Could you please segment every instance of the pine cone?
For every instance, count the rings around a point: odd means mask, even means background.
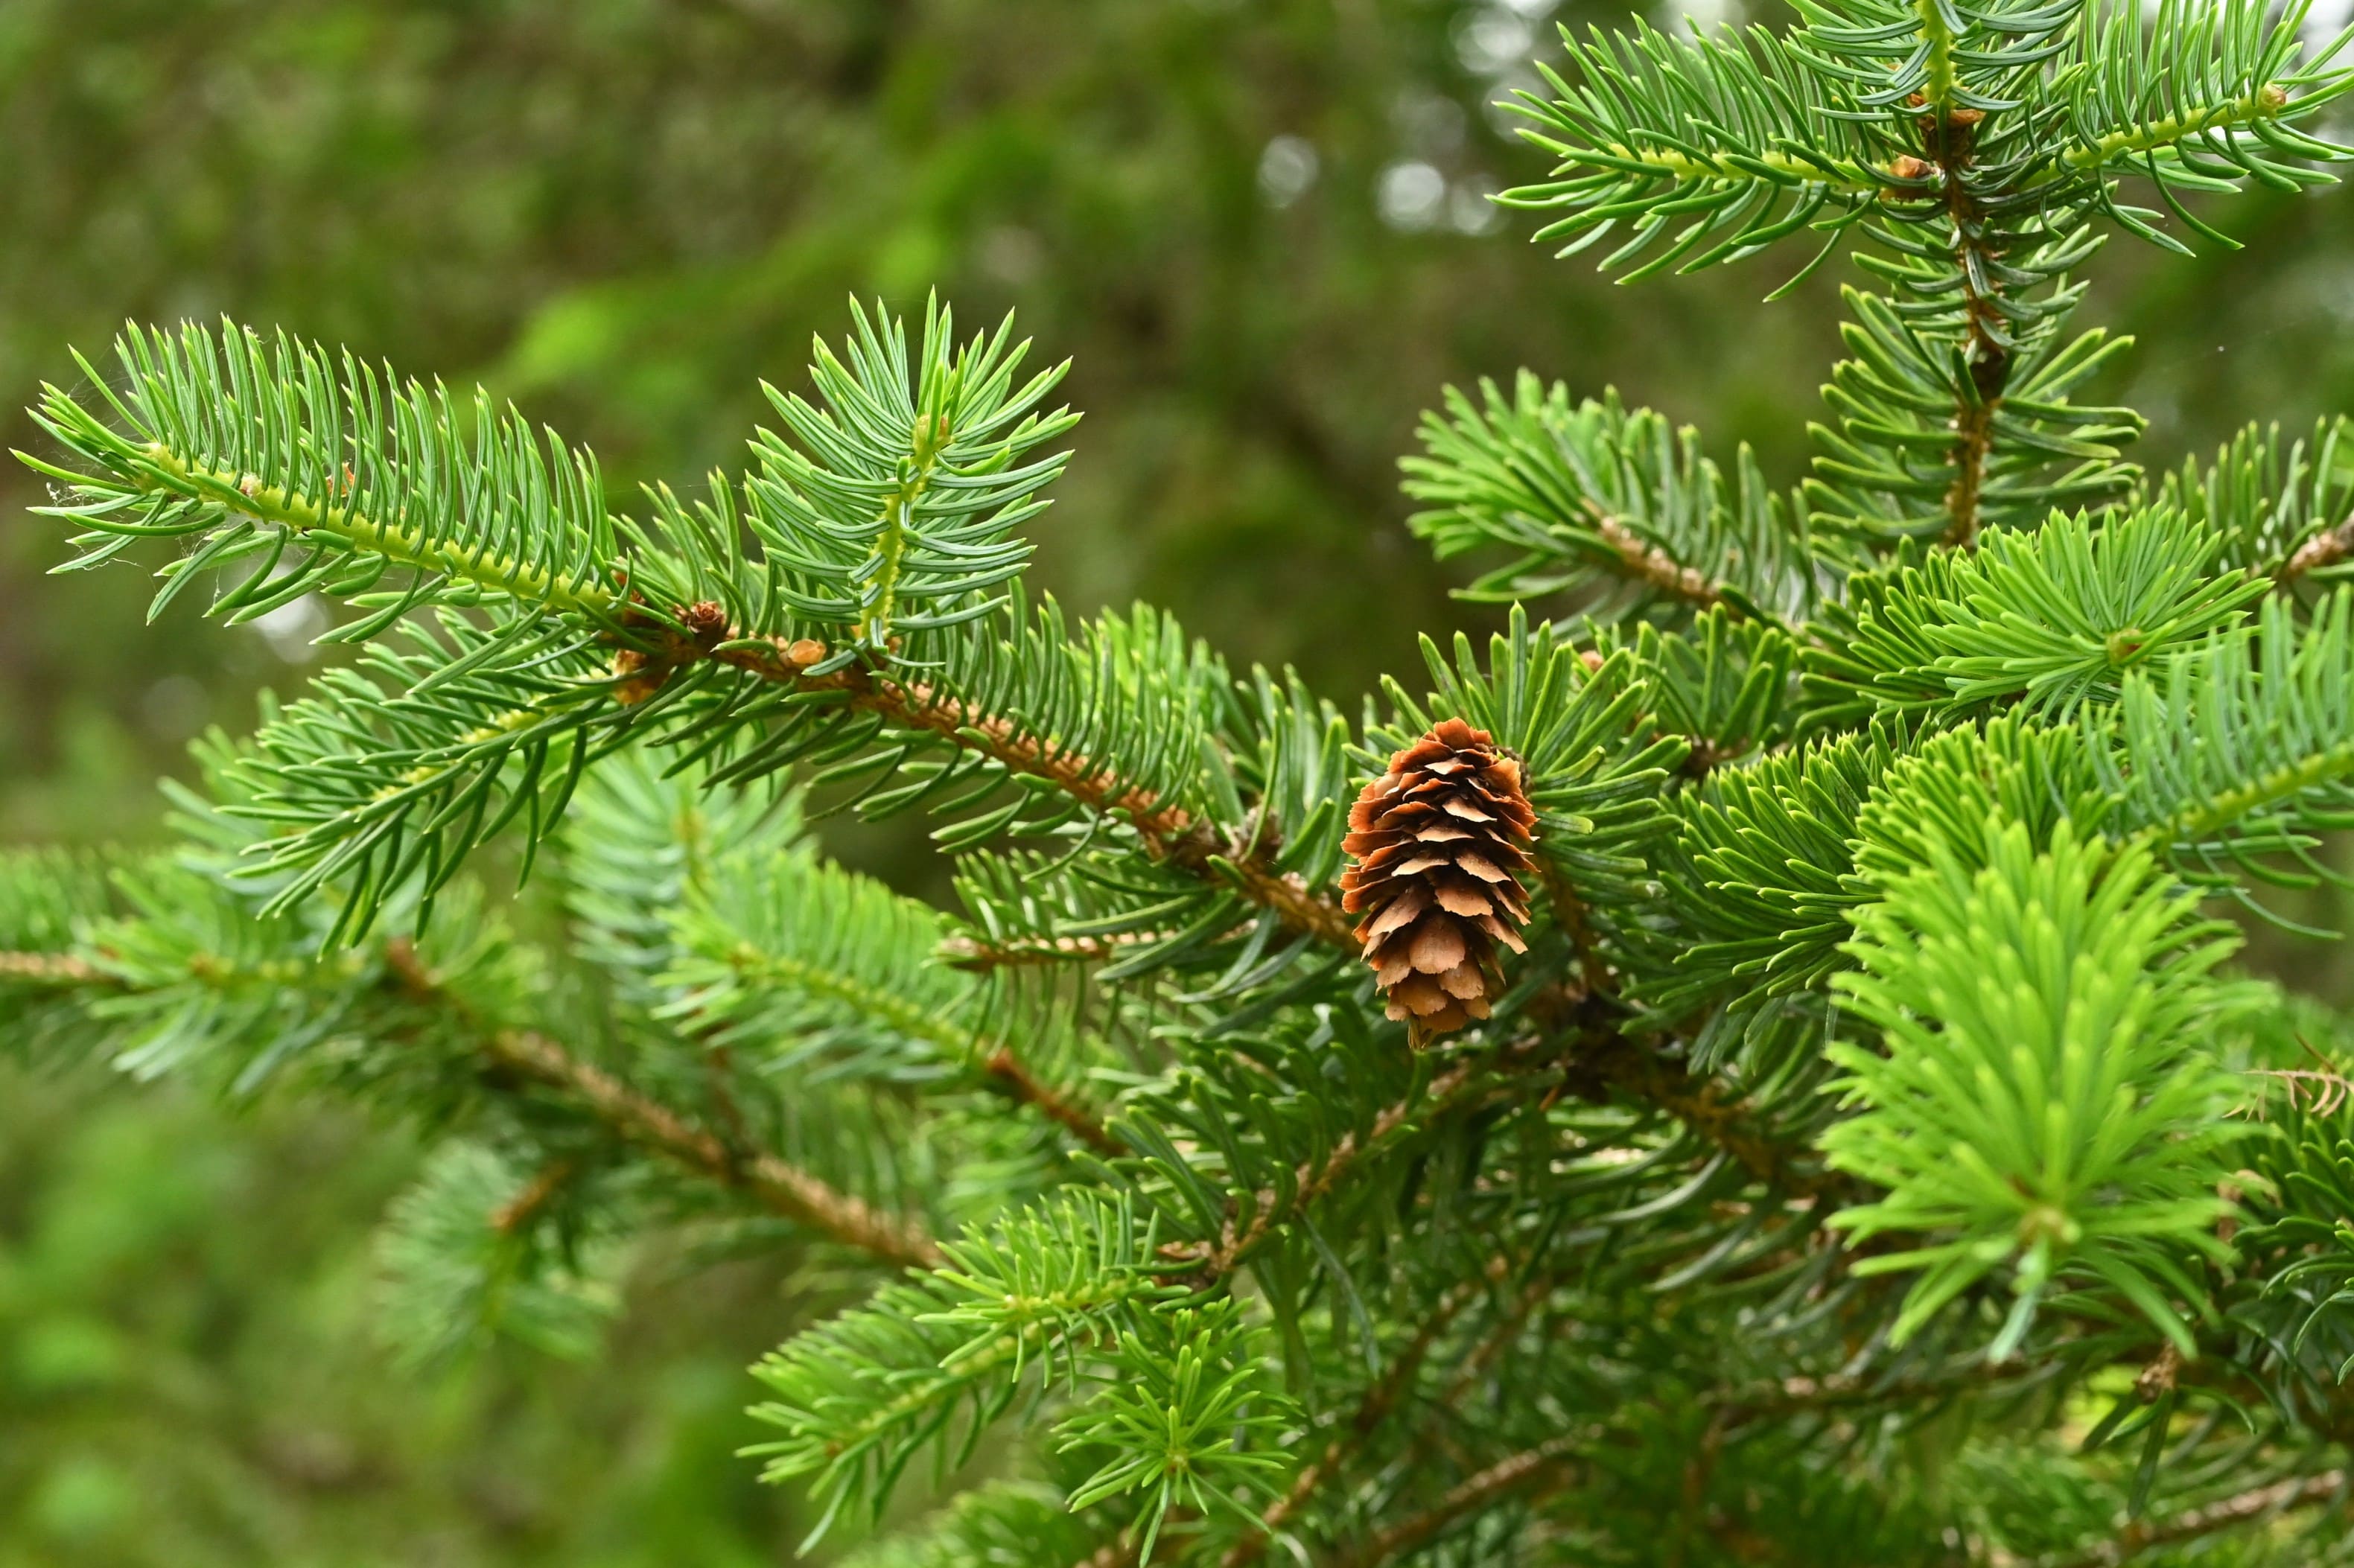
[[[1366,787],[1353,806],[1344,847],[1353,859],[1342,880],[1344,910],[1366,915],[1354,933],[1387,998],[1387,1016],[1407,1022],[1416,1046],[1490,1015],[1490,1000],[1502,986],[1495,943],[1527,951],[1515,928],[1530,919],[1521,874],[1535,864],[1528,852],[1536,814],[1524,795],[1518,761],[1495,748],[1489,734],[1450,717],[1391,758],[1387,773]]]

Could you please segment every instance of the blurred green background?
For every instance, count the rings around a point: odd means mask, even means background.
[[[0,421],[9,446],[34,441],[20,409],[41,380],[76,377],[68,344],[101,352],[120,320],[236,315],[504,394],[600,452],[625,506],[637,482],[735,465],[767,379],[797,387],[811,332],[840,334],[850,291],[911,310],[935,284],[976,327],[1013,307],[1087,417],[1057,506],[1038,524],[1038,580],[1081,611],[1151,598],[1243,664],[1292,662],[1337,698],[1411,664],[1416,632],[1484,624],[1405,533],[1394,462],[1441,386],[1529,366],[1585,393],[1614,384],[1796,480],[1837,335],[1838,266],[1778,306],[1756,304],[1805,253],[1624,292],[1526,244],[1531,224],[1482,199],[1543,169],[1493,108],[1560,21],[1621,23],[1623,6],[1511,0],[0,0]],[[792,1500],[752,1484],[741,1367],[794,1319],[773,1275],[645,1262],[603,1361],[578,1366],[503,1351],[437,1380],[398,1374],[370,1335],[370,1228],[419,1156],[407,1130],[313,1104],[226,1107],[174,1086],[137,1089],[91,1071],[0,1080],[0,1564],[725,1564],[790,1560]],[[154,785],[204,725],[249,723],[256,689],[300,683],[316,623],[299,606],[259,629],[216,630],[184,607],[150,627],[136,570],[47,579],[62,541],[14,464],[0,475],[0,840],[78,842],[157,834]],[[2169,463],[2257,416],[2296,427],[2354,406],[2354,203],[2257,196],[2220,210],[2249,249],[2187,262],[2119,246],[2100,260],[2091,315],[2141,342],[2103,388],[2153,417],[2145,461]],[[900,841],[836,830],[848,856],[923,886]],[[1783,18],[1702,0],[1655,23]]]

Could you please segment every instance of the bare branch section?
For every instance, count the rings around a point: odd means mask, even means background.
[[[2295,1510],[2325,1504],[2342,1507],[2348,1491],[2349,1475],[2338,1468],[2310,1476],[2287,1479],[2163,1519],[2126,1522],[2113,1540],[2080,1555],[2040,1563],[2036,1568],[2115,1568],[2150,1549],[2198,1539]],[[2019,1560],[2012,1560],[2007,1568],[2022,1568]]]
[[[1278,1531],[1333,1477],[1393,1411],[1405,1390],[1417,1375],[1436,1341],[1483,1290],[1482,1279],[1466,1279],[1447,1291],[1381,1378],[1368,1389],[1352,1415],[1338,1431],[1319,1457],[1303,1467],[1286,1493],[1263,1510],[1259,1531],[1236,1542],[1221,1560],[1220,1568],[1245,1568],[1261,1559]],[[1509,1272],[1509,1259],[1500,1252],[1482,1275],[1487,1284],[1500,1283]]]
[[[491,1033],[482,1046],[487,1061],[518,1077],[562,1092],[620,1136],[719,1184],[745,1192],[771,1211],[885,1261],[909,1266],[936,1267],[943,1258],[931,1238],[910,1220],[885,1213],[769,1152],[742,1153],[598,1066],[577,1059],[544,1034],[504,1029]],[[386,942],[386,962],[396,983],[414,999],[451,1007],[464,1017],[468,1011],[446,991],[406,937]]]
[[[1407,1129],[1492,1091],[1500,1079],[1543,1065],[1542,1054],[1533,1044],[1511,1050],[1494,1063],[1466,1057],[1437,1075],[1420,1092],[1384,1107],[1362,1135],[1353,1130],[1343,1135],[1322,1160],[1300,1165],[1296,1174],[1291,1201],[1284,1203],[1272,1190],[1259,1192],[1249,1220],[1239,1223],[1230,1217],[1215,1243],[1180,1243],[1164,1245],[1161,1255],[1206,1279],[1222,1278],[1237,1269],[1279,1224],[1340,1186],[1358,1164]]]
[[[1416,1550],[1464,1517],[1487,1507],[1512,1492],[1542,1484],[1554,1488],[1575,1479],[1577,1472],[1574,1457],[1576,1447],[1590,1440],[1585,1434],[1565,1434],[1531,1449],[1515,1454],[1461,1482],[1429,1510],[1384,1530],[1359,1547],[1334,1559],[1335,1568],[1376,1568]]]
[[[110,978],[102,969],[84,959],[70,954],[31,951],[0,951],[0,984],[33,984],[68,988],[105,983]]]
[[[1704,611],[1726,603],[1721,587],[1698,569],[1677,562],[1666,550],[1638,536],[1617,517],[1606,513],[1589,500],[1585,503],[1595,518],[1596,533],[1617,553],[1624,576],[1649,584]],[[1738,606],[1730,606],[1727,612],[1735,620],[1744,619]]]
[[[620,1136],[714,1181],[746,1192],[769,1209],[827,1236],[892,1263],[918,1267],[938,1266],[943,1257],[930,1237],[907,1219],[885,1214],[854,1195],[844,1193],[771,1154],[758,1153],[739,1158],[712,1135],[594,1065],[580,1062],[545,1036],[510,1030],[493,1036],[483,1048],[489,1061],[522,1078],[558,1091],[584,1106]]]
[[[2354,553],[2354,516],[2332,527],[2323,530],[2299,546],[2277,573],[2275,580],[2280,587],[2287,587],[2307,573],[2334,565]]]
[[[950,967],[982,972],[999,969],[1109,961],[1129,952],[1170,939],[1174,931],[1147,931],[1086,937],[1068,936],[1047,939],[992,942],[959,935],[943,940],[938,952]]]
[[[1129,1151],[1087,1110],[1034,1075],[1009,1046],[1001,1045],[981,1060],[982,1070],[1016,1100],[1028,1104],[1103,1155],[1119,1156]]]
[[[841,690],[853,709],[879,714],[896,726],[939,736],[958,747],[988,756],[1012,773],[1040,779],[1099,813],[1129,821],[1151,858],[1235,888],[1255,903],[1276,912],[1290,927],[1331,944],[1346,944],[1352,924],[1334,900],[1313,892],[1297,874],[1278,872],[1257,851],[1225,842],[1214,825],[1126,780],[1093,759],[1035,736],[1002,715],[984,712],[927,684],[854,666],[822,676],[807,676],[792,644],[742,640],[733,633],[715,652],[688,639],[675,638],[662,651],[661,662],[673,667],[705,656],[767,680],[810,691]]]

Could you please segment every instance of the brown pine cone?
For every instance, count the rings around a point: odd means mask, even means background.
[[[1490,1001],[1502,987],[1495,944],[1527,951],[1515,928],[1530,919],[1522,874],[1534,868],[1529,851],[1536,816],[1524,793],[1518,760],[1495,748],[1489,734],[1451,717],[1391,758],[1387,773],[1366,787],[1352,808],[1344,847],[1353,860],[1342,879],[1344,910],[1366,915],[1354,932],[1387,1000],[1387,1016],[1408,1022],[1411,1042],[1417,1046],[1490,1015]]]

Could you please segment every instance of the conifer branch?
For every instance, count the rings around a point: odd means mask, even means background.
[[[1490,380],[1480,382],[1479,401],[1448,387],[1444,413],[1426,413],[1418,430],[1425,452],[1401,460],[1405,493],[1428,505],[1408,520],[1441,559],[1499,547],[1515,558],[1481,575],[1460,597],[1495,602],[1519,601],[1607,578],[1620,584],[1604,601],[1629,610],[1655,602],[1702,613],[1722,605],[1728,619],[1796,619],[1816,596],[1818,563],[1804,521],[1785,513],[1744,448],[1729,476],[1702,452],[1697,436],[1649,409],[1626,409],[1614,392],[1583,401],[1524,371],[1508,393]]]
[[[453,537],[429,538],[422,529],[369,517],[351,506],[296,493],[256,475],[210,468],[188,460],[160,442],[151,442],[138,452],[139,465],[153,471],[141,483],[142,490],[171,492],[215,502],[229,515],[283,529],[296,537],[330,541],[345,551],[525,600],[553,613],[603,617],[617,609],[621,599],[615,591],[580,574],[567,575],[504,555],[487,546]]]
[[[543,1035],[523,1031],[502,1031],[484,1043],[484,1055],[494,1066],[561,1093],[588,1109],[615,1133],[721,1185],[742,1190],[776,1213],[837,1242],[862,1250],[886,1263],[913,1267],[938,1267],[942,1258],[935,1242],[909,1219],[882,1213],[854,1195],[843,1192],[772,1154],[762,1152],[740,1159],[715,1136],[693,1126],[676,1112],[640,1093],[610,1073],[573,1057]]]
[[[101,566],[143,537],[199,540],[193,552],[167,565],[151,612],[158,612],[199,576],[243,565],[245,578],[215,599],[212,613],[246,620],[314,590],[356,599],[375,592],[389,572],[405,569],[415,580],[382,595],[363,628],[373,631],[419,602],[475,603],[491,594],[562,615],[600,620],[614,607],[615,533],[594,459],[497,409],[478,387],[467,409],[448,395],[281,334],[273,343],[227,322],[216,335],[189,323],[175,333],[132,326],[116,343],[127,385],[120,394],[85,362],[77,361],[122,428],[118,430],[57,387],[46,386],[32,417],[86,468],[69,467],[18,454],[30,467],[66,486],[69,503],[40,510],[87,527],[69,570]]]
[[[1730,1419],[1884,1405],[1917,1408],[1969,1393],[2014,1383],[2031,1383],[2055,1375],[2052,1367],[2035,1368],[2015,1360],[2000,1361],[1973,1361],[1956,1373],[1882,1381],[1842,1372],[1818,1377],[1796,1374],[1767,1384],[1725,1389],[1707,1396],[1706,1403],[1728,1413]]]
[[[1271,1190],[1258,1193],[1251,1218],[1238,1226],[1231,1216],[1214,1243],[1168,1244],[1161,1254],[1173,1264],[1192,1264],[1186,1273],[1208,1280],[1222,1279],[1240,1266],[1278,1226],[1342,1184],[1357,1166],[1404,1132],[1418,1129],[1431,1119],[1488,1093],[1500,1075],[1539,1068],[1543,1052],[1530,1047],[1509,1050],[1493,1065],[1468,1055],[1434,1077],[1422,1090],[1380,1110],[1362,1136],[1354,1129],[1343,1134],[1322,1158],[1302,1163],[1296,1173],[1288,1203]]]
[[[1659,546],[1649,544],[1636,535],[1617,517],[1605,512],[1589,499],[1585,503],[1596,533],[1617,555],[1625,576],[1648,584],[1698,609],[1705,610],[1724,602],[1723,590],[1696,568],[1680,564]],[[1741,612],[1736,606],[1732,612],[1737,620]]]
[[[2273,122],[2291,106],[2290,93],[2276,83],[2267,83],[2241,98],[2164,116],[2145,125],[2105,133],[2088,144],[2073,147],[2062,154],[2060,161],[2072,170],[2088,173],[2221,132]]]
[[[1538,133],[1528,133],[1528,140],[1559,157],[1567,165],[1660,175],[1679,182],[1762,181],[1778,185],[1806,184],[1852,196],[1874,198],[1887,186],[1886,171],[1867,164],[1771,152],[1708,156],[1656,148],[1637,148],[1617,143],[1597,147],[1580,147]]]
[[[1925,149],[1940,175],[1946,210],[1952,228],[1962,297],[1967,376],[1954,414],[1955,440],[1949,457],[1956,474],[1945,502],[1948,519],[1943,542],[1950,546],[1967,546],[1976,539],[1997,410],[2009,377],[2012,347],[1992,269],[1998,264],[1985,238],[1988,216],[1967,175],[1982,111],[1959,108],[1952,102],[1951,38],[1935,3],[1919,6],[1932,46],[1931,80],[1923,122]]]
[[[1755,1124],[1753,1105],[1729,1095],[1719,1080],[1693,1078],[1678,1065],[1614,1029],[1587,1033],[1565,1049],[1536,1037],[1517,1041],[1489,1059],[1469,1054],[1437,1075],[1420,1091],[1382,1108],[1364,1131],[1344,1132],[1322,1158],[1301,1164],[1294,1175],[1288,1204],[1270,1190],[1258,1193],[1249,1222],[1237,1225],[1231,1218],[1214,1243],[1168,1244],[1161,1254],[1173,1263],[1192,1263],[1187,1277],[1217,1280],[1234,1272],[1282,1224],[1349,1181],[1359,1168],[1395,1139],[1506,1087],[1523,1093],[1534,1083],[1562,1082],[1590,1097],[1623,1091],[1662,1110],[1738,1163],[1755,1179],[1787,1196],[1818,1198],[1847,1188],[1847,1179],[1802,1160],[1800,1149],[1776,1139]]]
[[[1564,1434],[1500,1460],[1451,1489],[1433,1508],[1382,1530],[1355,1549],[1340,1553],[1332,1561],[1332,1568],[1377,1568],[1421,1547],[1460,1519],[1524,1488],[1538,1485],[1553,1488],[1574,1482],[1578,1474],[1574,1457],[1593,1439],[1585,1433]]]
[[[524,1232],[543,1213],[578,1173],[576,1161],[560,1158],[547,1161],[512,1198],[499,1206],[490,1217],[491,1226],[502,1234],[512,1235]]]
[[[2321,530],[2297,547],[2275,575],[2277,586],[2287,588],[2307,573],[2335,565],[2354,552],[2354,517],[2349,517],[2337,524]]]
[[[1261,1558],[1281,1527],[1302,1508],[1386,1420],[1405,1389],[1418,1374],[1433,1347],[1459,1314],[1481,1294],[1484,1287],[1500,1281],[1509,1271],[1509,1260],[1500,1253],[1477,1279],[1463,1280],[1445,1293],[1408,1342],[1363,1397],[1319,1457],[1302,1467],[1290,1488],[1262,1512],[1258,1529],[1237,1541],[1221,1559],[1220,1568],[1246,1568]]]
[[[1213,825],[1081,755],[1036,737],[1005,716],[978,711],[961,699],[923,683],[854,665],[818,676],[803,673],[824,657],[822,651],[801,659],[792,646],[731,633],[709,656],[726,665],[804,692],[842,692],[847,705],[988,757],[1010,773],[1039,779],[1099,814],[1129,823],[1150,858],[1235,888],[1255,903],[1273,910],[1291,927],[1333,946],[1348,946],[1352,925],[1335,901],[1309,888],[1297,874],[1277,870],[1258,850],[1226,843]],[[675,667],[703,655],[703,649],[686,639],[672,637],[663,650],[663,664]]]
[[[610,1073],[571,1056],[552,1040],[532,1032],[504,1029],[484,1032],[478,1048],[492,1066],[563,1093],[616,1133],[705,1178],[740,1189],[774,1212],[890,1263],[932,1266],[939,1256],[935,1244],[911,1221],[885,1214],[769,1152],[742,1157],[672,1109],[633,1089]],[[385,979],[403,998],[451,1013],[471,1027],[482,1027],[470,1008],[451,993],[406,937],[395,937],[384,944]],[[0,951],[0,983],[21,981],[54,986],[120,988],[122,982],[98,964],[74,954]],[[529,1206],[546,1202],[565,1176],[546,1170],[546,1188]],[[191,971],[217,976],[220,965],[188,959]],[[1084,1123],[1070,1107],[1062,1107],[1065,1115]]]
[[[1572,594],[1585,623],[1426,645],[1426,697],[1391,679],[1361,726],[1291,677],[1242,679],[1158,610],[1073,622],[1021,584],[1069,411],[1037,407],[1062,372],[1021,377],[1010,327],[958,347],[948,313],[869,317],[755,440],[755,471],[687,506],[658,488],[647,526],[608,513],[593,458],[493,409],[241,331],[125,336],[126,385],[41,404],[81,568],[177,540],[156,609],[203,576],[231,620],[326,592],[360,615],[334,635],[368,645],[180,797],[196,861],[103,882],[0,863],[0,982],[35,1040],[100,1045],[141,1074],[201,1061],[258,1086],[286,1065],[436,1107],[483,1102],[522,1150],[472,1147],[402,1224],[462,1333],[505,1280],[535,1287],[542,1245],[622,1208],[565,1139],[670,1168],[885,1263],[917,1268],[764,1361],[767,1480],[810,1479],[815,1513],[880,1520],[918,1457],[949,1469],[1041,1407],[1088,1477],[1065,1494],[984,1486],[894,1562],[1262,1560],[1316,1542],[1323,1568],[1369,1568],[1464,1549],[1511,1561],[1574,1535],[1603,1557],[1803,1554],[1810,1520],[1855,1520],[1858,1561],[1936,1556],[2058,1425],[2045,1385],[2100,1369],[2119,1397],[2081,1459],[2042,1477],[2065,1519],[2102,1520],[2129,1461],[2103,1445],[2147,1432],[2135,1497],[2239,1496],[2115,1532],[2055,1568],[2094,1568],[2341,1496],[2343,1474],[2274,1479],[2344,1436],[2323,1375],[2354,1351],[2354,1178],[2337,1053],[2292,1069],[2195,907],[2354,820],[2354,593],[2280,593],[2354,564],[2338,424],[2291,448],[2259,428],[2153,490],[2119,457],[2139,418],[2068,401],[2122,344],[2059,334],[2103,220],[2179,248],[2118,194],[2144,175],[2190,232],[2181,193],[2317,184],[2338,150],[2294,128],[2354,79],[2302,55],[2300,7],[1801,0],[1794,27],[1569,43],[1576,83],[1524,101],[1561,167],[1510,198],[1628,278],[1741,260],[1803,230],[1870,239],[1813,481],[1789,498],[1662,417],[1537,381],[1449,399],[1407,472],[1437,554],[1503,550],[1469,598]],[[631,1042],[615,1066],[559,1043],[538,961],[449,879],[508,824],[565,861],[582,980]],[[963,861],[968,934],[799,844],[793,768],[871,816],[926,808]],[[1415,1055],[1370,1012],[1336,878],[1357,893],[1373,854],[1392,855],[1386,976],[1453,973],[1492,1021],[1465,1047]],[[1977,1434],[1951,1487],[1916,1489],[1852,1434],[1984,1391],[2042,1427]],[[1366,767],[1453,722],[1512,760],[1445,745],[1371,847],[1341,830]],[[1449,947],[1501,878],[1515,923],[1538,875],[1551,917],[1492,970]],[[2247,1074],[2302,1074],[2241,1192]],[[431,969],[404,939],[364,951],[346,938],[440,902]],[[2231,1458],[2203,1446],[2227,1404],[2279,1420]],[[1544,1268],[1461,1250],[1466,1234],[1544,1248]],[[1121,1089],[1110,1120],[1046,1064]],[[1638,1404],[1659,1385],[1693,1391],[1665,1422]],[[898,1198],[955,1171],[950,1203]]]
[[[2150,1549],[2188,1542],[2287,1511],[2333,1502],[2342,1502],[2350,1478],[2345,1470],[2334,1469],[2309,1476],[2288,1478],[2160,1520],[2134,1520],[2124,1522],[2114,1539],[2078,1555],[2040,1561],[2031,1568],[2115,1568]]]
[[[21,951],[0,951],[0,984],[26,984],[68,988],[88,987],[108,983],[111,978],[97,965],[72,954]]]
[[[1128,1147],[1113,1136],[1092,1112],[1035,1076],[1009,1045],[1001,1044],[980,1059],[981,1070],[1017,1102],[1028,1105],[1064,1128],[1099,1154],[1117,1157],[1129,1153]]]
[[[938,950],[943,960],[953,967],[983,972],[1000,969],[1109,961],[1135,950],[1156,946],[1177,933],[1161,930],[1140,931],[995,942],[967,935],[956,935],[944,939]]]
[[[592,1112],[614,1132],[722,1185],[742,1190],[776,1213],[885,1261],[908,1266],[937,1266],[941,1254],[919,1226],[907,1217],[885,1215],[854,1195],[841,1192],[766,1150],[746,1156],[603,1069],[572,1056],[553,1040],[534,1032],[502,1028],[489,1033],[480,1047],[490,1065],[555,1090]],[[455,1001],[406,937],[397,937],[386,942],[386,966],[398,985],[415,1000],[469,1012]]]
[[[1572,1086],[1583,1080],[1598,1090],[1619,1089],[1662,1109],[1730,1157],[1755,1180],[1790,1197],[1823,1199],[1850,1188],[1846,1179],[1806,1157],[1811,1150],[1776,1137],[1757,1125],[1753,1103],[1730,1094],[1721,1079],[1700,1076],[1623,1034],[1613,1033],[1592,1042],[1576,1056]]]

